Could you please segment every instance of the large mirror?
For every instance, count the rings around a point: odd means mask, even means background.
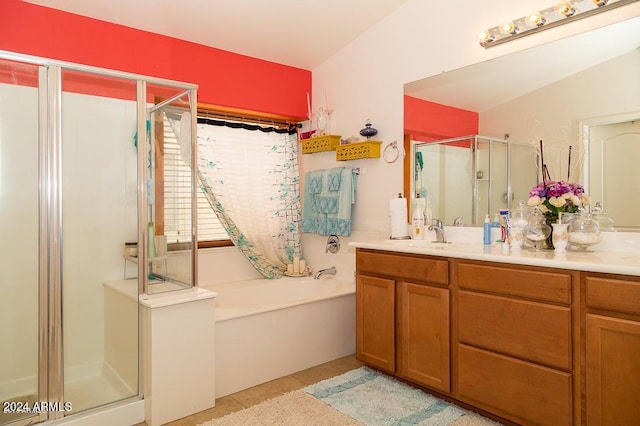
[[[429,142],[475,133],[502,140],[506,136],[514,143],[526,145],[538,152],[542,141],[544,162],[552,179],[583,183],[592,200],[592,206],[598,201],[619,230],[640,230],[640,187],[632,183],[640,181],[639,155],[640,135],[640,16],[575,36],[406,84],[404,88],[405,98],[405,132],[413,141]],[[436,112],[418,122],[406,119],[415,115],[421,101],[429,104],[427,111],[435,105],[461,114],[448,129],[442,129],[443,118]],[[430,185],[445,189],[446,182],[433,181]],[[450,190],[446,196],[457,197]],[[405,177],[412,176],[407,169]]]

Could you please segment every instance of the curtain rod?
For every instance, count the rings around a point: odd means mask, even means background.
[[[297,134],[297,127],[302,125],[294,124],[283,126],[276,126],[273,122],[269,122],[270,126],[263,126],[255,123],[251,124],[246,120],[236,119],[238,120],[228,121],[230,117],[223,117],[226,119],[218,119],[202,117],[199,116],[196,121],[200,124],[204,124],[216,126],[223,126],[233,128],[242,128],[248,130],[254,131],[258,130],[265,133],[273,132],[278,133]]]
[[[273,127],[288,128],[292,123],[285,121],[256,116],[215,111],[198,109],[198,118],[220,120],[226,121],[227,120],[273,126]]]
[[[207,118],[235,120],[283,127],[287,128],[291,125],[296,124],[307,119],[303,118],[258,112],[254,111],[215,105],[211,104],[197,103],[198,116]]]

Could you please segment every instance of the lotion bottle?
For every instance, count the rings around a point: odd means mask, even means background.
[[[416,194],[416,201],[414,209],[412,215],[412,238],[417,240],[424,239],[424,234],[423,230],[424,226],[424,206],[419,199],[419,194]]]
[[[486,214],[483,226],[483,244],[486,245],[490,245],[491,243],[491,226],[489,214]]]

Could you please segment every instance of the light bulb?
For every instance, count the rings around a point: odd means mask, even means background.
[[[557,13],[562,15],[566,17],[569,17],[574,15],[576,11],[573,7],[570,1],[562,1],[556,5],[554,9]]]
[[[606,5],[608,2],[608,0],[592,0],[595,5],[599,7],[602,6]]]
[[[546,19],[542,17],[542,15],[538,12],[536,12],[531,14],[526,17],[526,22],[531,26],[535,27],[544,25],[546,23]]]
[[[518,32],[518,28],[516,27],[512,21],[504,23],[500,27],[500,32],[505,35],[510,34],[515,34]]]
[[[478,39],[479,38],[479,43],[487,43],[491,42],[495,40],[493,36],[491,36],[490,32],[487,30],[480,32]]]

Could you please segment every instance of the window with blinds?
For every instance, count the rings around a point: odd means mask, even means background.
[[[164,233],[167,237],[168,244],[191,243],[191,212],[190,208],[191,198],[190,182],[191,178],[191,168],[183,161],[177,138],[165,114],[163,114],[163,164],[162,168],[164,201]],[[203,242],[226,242],[218,245],[231,245],[229,238],[211,207],[199,185],[197,185],[197,237],[200,247]]]

